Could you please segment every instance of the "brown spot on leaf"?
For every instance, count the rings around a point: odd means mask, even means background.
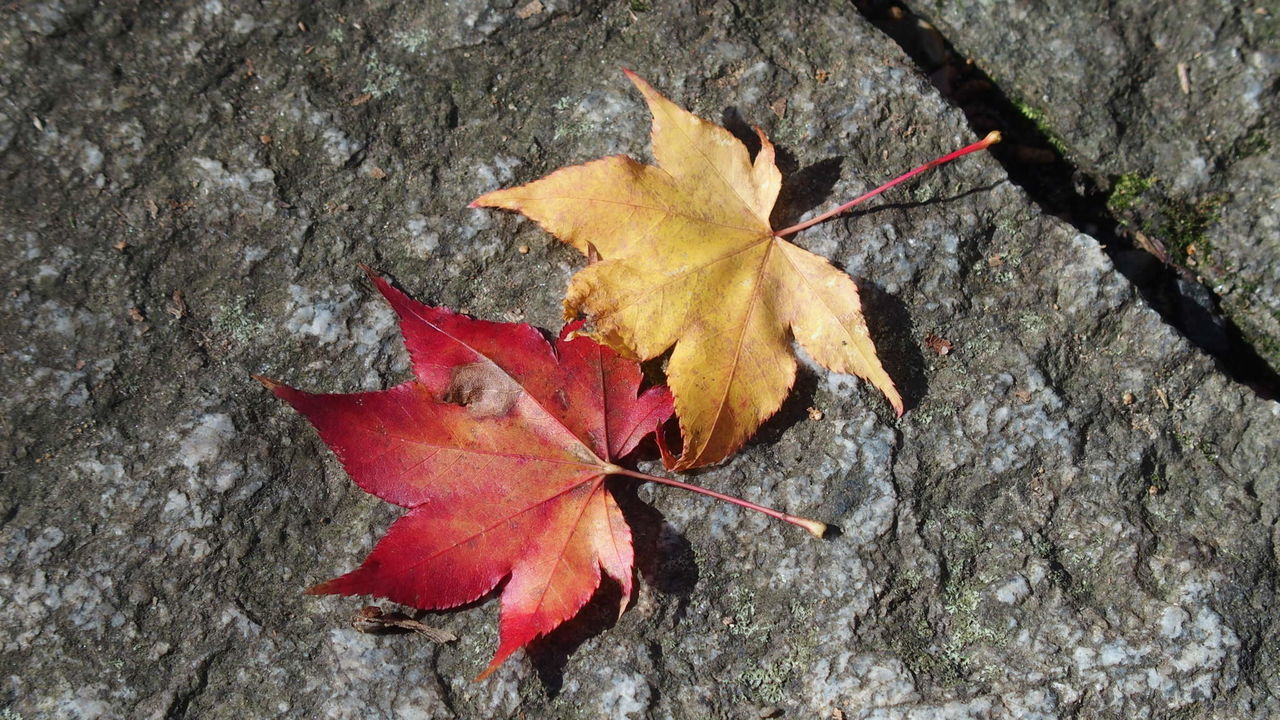
[[[443,396],[443,401],[467,407],[473,416],[478,418],[502,416],[510,412],[522,392],[520,387],[503,371],[489,360],[455,367],[452,372],[450,383]]]

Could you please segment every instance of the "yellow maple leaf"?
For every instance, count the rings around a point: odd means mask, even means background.
[[[601,259],[572,277],[565,302],[566,317],[587,316],[595,338],[633,357],[650,360],[675,345],[666,370],[684,440],[684,451],[672,468],[682,470],[719,462],[735,452],[781,405],[794,382],[797,362],[790,344],[792,337],[822,366],[866,379],[882,392],[899,415],[904,411],[901,397],[880,362],[863,317],[857,285],[823,258],[786,241],[772,229],[768,220],[782,184],[773,145],[757,127],[761,147],[753,163],[745,146],[725,129],[705,121],[674,104],[632,72],[624,71],[643,95],[653,116],[652,147],[658,166],[648,166],[623,155],[563,168],[530,184],[483,194],[471,204],[520,211],[552,234],[587,254],[597,250]]]

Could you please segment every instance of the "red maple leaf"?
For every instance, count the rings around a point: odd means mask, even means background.
[[[689,489],[769,514],[821,536],[827,526],[667,478],[647,475],[615,465],[673,413],[672,396],[665,386],[639,392],[642,376],[639,365],[586,337],[568,339],[576,325],[567,326],[553,346],[531,325],[479,321],[446,309],[419,304],[370,271],[370,277],[398,314],[416,379],[384,391],[343,394],[311,394],[259,377],[272,391],[307,417],[361,489],[411,511],[395,522],[358,569],[308,589],[308,594],[373,595],[422,609],[447,609],[479,599],[509,577],[502,591],[499,647],[483,679],[515,651],[575,615],[599,587],[602,570],[620,584],[625,609],[632,588],[633,552],[630,529],[604,482],[607,475],[623,475]]]
[[[623,599],[630,597],[633,556],[630,529],[604,483],[606,475],[620,470],[612,461],[626,455],[672,413],[672,398],[664,386],[637,393],[642,379],[639,366],[586,338],[556,340],[554,348],[530,325],[486,322],[415,302],[381,278],[370,276],[397,313],[417,378],[386,391],[327,395],[311,394],[266,380],[273,392],[306,415],[361,489],[412,511],[396,521],[359,569],[309,589],[309,594],[374,595],[423,609],[447,609],[478,599],[510,575],[503,591],[499,648],[484,677],[517,649],[569,619],[587,602],[600,583],[601,568],[621,585]]]

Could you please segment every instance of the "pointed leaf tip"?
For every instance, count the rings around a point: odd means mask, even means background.
[[[281,393],[290,389],[292,389],[282,383],[261,375],[252,375],[251,377],[261,383],[267,389],[277,396],[281,396]]]
[[[651,98],[647,97],[651,95],[662,97],[650,83],[644,78],[629,69],[623,68],[624,74],[632,84],[646,96],[646,102]]]

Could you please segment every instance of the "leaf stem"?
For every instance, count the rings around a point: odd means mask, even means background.
[[[927,170],[968,154],[982,150],[1001,141],[1000,131],[992,131],[982,140],[926,163],[836,208],[809,220],[775,232],[775,237],[783,237],[798,232],[842,213],[858,204],[887,190]]]
[[[676,480],[647,474],[613,465],[606,470],[610,474],[622,475],[646,481],[672,486],[708,496],[759,512],[779,520],[801,527],[817,538],[822,539],[828,530],[827,524],[811,519],[794,516],[735,497]]]

